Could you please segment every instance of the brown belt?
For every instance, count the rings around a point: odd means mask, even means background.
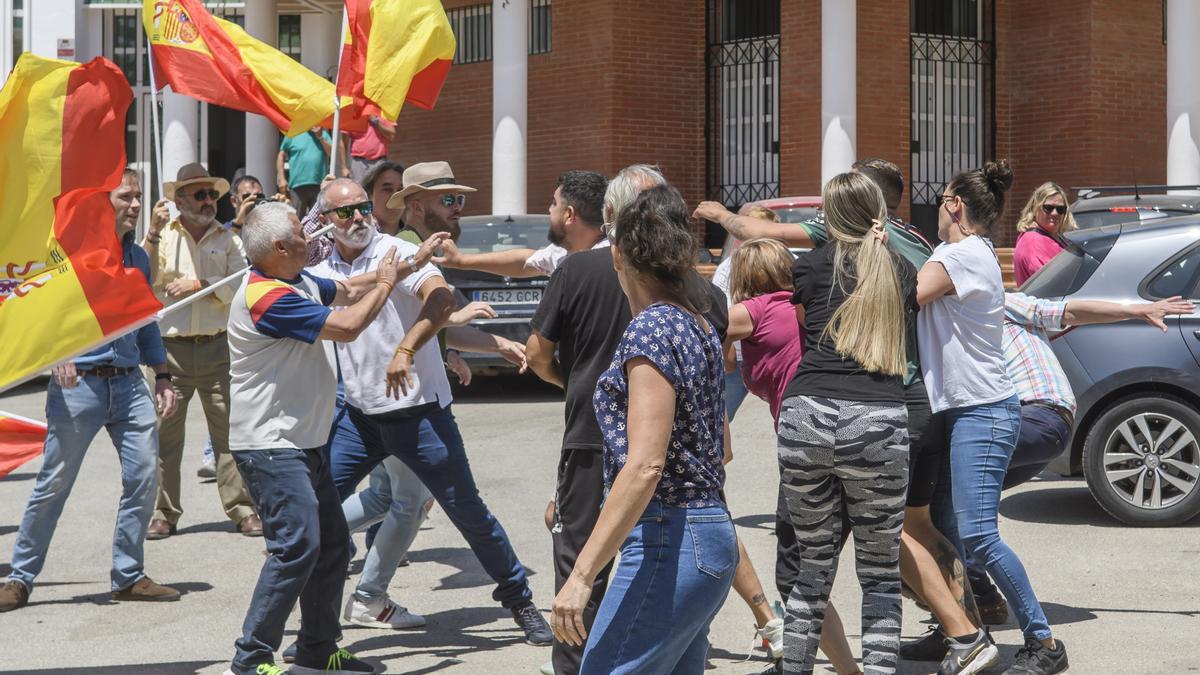
[[[129,367],[99,366],[84,370],[77,370],[78,376],[86,376],[88,375],[105,378],[117,377],[126,375],[136,369]]]
[[[221,331],[211,335],[177,336],[164,336],[163,339],[170,341],[194,344],[202,344],[211,342],[224,337],[227,332]]]
[[[1059,415],[1066,423],[1069,427],[1073,427],[1073,414],[1067,409],[1061,406],[1041,401],[1032,401],[1025,404],[1026,405],[1034,405],[1045,408]]]

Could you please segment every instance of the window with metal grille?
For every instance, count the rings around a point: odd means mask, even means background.
[[[12,58],[14,65],[21,54],[24,50],[24,21],[25,13],[23,0],[12,0],[12,45],[13,49]]]
[[[447,16],[456,38],[457,46],[453,64],[465,64],[483,62],[492,60],[492,35],[493,31],[492,8],[491,4],[484,4],[448,10]],[[532,55],[549,53],[552,48],[552,15],[551,0],[530,0],[529,10],[528,53]]]
[[[530,55],[549,53],[552,47],[551,18],[551,0],[530,0],[529,9],[529,25],[528,34]]]
[[[298,62],[301,58],[301,17],[297,15],[278,15],[278,49]]]

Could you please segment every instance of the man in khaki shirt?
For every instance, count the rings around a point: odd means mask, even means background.
[[[203,406],[216,460],[218,492],[226,514],[244,536],[262,536],[262,526],[228,449],[230,373],[230,362],[226,334],[229,306],[238,285],[229,283],[206,296],[167,315],[159,323],[168,356],[168,366],[179,395],[179,414],[160,420],[159,487],[156,508],[146,538],[161,539],[173,535],[182,512],[180,497],[180,478],[188,403],[196,392]],[[150,257],[154,291],[163,304],[169,306],[247,267],[241,239],[216,221],[216,201],[230,189],[227,180],[210,176],[204,166],[194,163],[180,168],[177,181],[164,184],[165,199],[156,204],[143,246]],[[181,214],[178,219],[168,222],[167,199],[173,199]]]

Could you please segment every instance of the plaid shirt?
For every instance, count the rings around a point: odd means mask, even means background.
[[[1018,292],[1005,293],[1005,315],[1003,345],[1007,373],[1015,388],[1022,403],[1036,402],[1059,407],[1074,414],[1076,405],[1070,384],[1051,348],[1047,330],[1062,331],[1066,303],[1035,298]]]

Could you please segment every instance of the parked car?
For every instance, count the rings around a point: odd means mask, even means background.
[[[1071,188],[1078,191],[1078,198],[1071,206],[1071,211],[1079,229],[1086,229],[1123,222],[1152,220],[1200,212],[1200,196],[1183,194],[1165,194],[1169,190],[1199,190],[1200,186],[1131,185],[1123,186],[1081,187]]]
[[[774,198],[744,203],[738,210],[738,215],[745,215],[752,207],[759,206],[769,208],[779,216],[780,222],[789,223],[800,223],[814,218],[820,210],[822,197],[818,196],[802,196]],[[741,242],[731,235],[727,235],[724,242],[718,262],[728,257]],[[807,249],[792,249],[794,255]]]
[[[542,296],[549,277],[515,278],[468,270],[444,269],[444,274],[448,282],[464,294],[469,301],[485,301],[497,311],[497,318],[476,320],[470,324],[482,330],[525,344],[530,334],[530,322]],[[549,215],[464,216],[460,219],[461,234],[456,244],[463,253],[483,253],[523,248],[539,249],[548,243]],[[494,374],[514,371],[515,367],[494,354],[465,353],[461,354],[475,374]]]
[[[1200,512],[1200,314],[1167,318],[1167,335],[1141,322],[1128,321],[1112,324],[1075,327],[1054,336],[1051,342],[1079,402],[1070,449],[1050,467],[1065,475],[1083,473],[1092,496],[1110,515],[1129,524],[1159,526],[1182,524]],[[1193,215],[1088,228],[1067,234],[1067,248],[1025,283],[1021,291],[1042,298],[1123,302],[1151,301],[1177,295],[1191,299],[1200,298],[1200,215]]]

